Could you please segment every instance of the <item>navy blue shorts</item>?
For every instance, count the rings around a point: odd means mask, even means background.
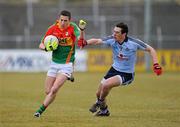
[[[117,75],[121,76],[122,80],[122,85],[126,85],[131,83],[134,79],[134,73],[130,73],[120,72],[116,70],[115,70],[112,66],[104,77],[104,79],[108,79],[109,78]]]

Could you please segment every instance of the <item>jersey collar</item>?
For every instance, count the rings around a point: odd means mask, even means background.
[[[128,37],[126,35],[126,37],[122,43],[120,43],[118,42],[119,45],[121,45],[128,41]]]

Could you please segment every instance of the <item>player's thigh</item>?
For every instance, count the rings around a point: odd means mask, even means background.
[[[55,93],[59,90],[60,87],[64,84],[67,79],[67,76],[63,74],[59,73],[57,76],[55,81],[54,82],[53,86],[51,90]]]
[[[73,72],[73,63],[66,63],[68,64],[63,64],[59,65],[59,69],[57,73],[58,75],[61,74],[65,75],[66,77],[70,78]]]
[[[56,79],[56,77],[53,77],[47,76],[45,82],[45,91],[47,95],[50,91]]]
[[[111,77],[105,80],[103,84],[104,87],[110,88],[120,86],[118,85],[122,84],[122,80],[121,80],[119,75],[118,75]]]

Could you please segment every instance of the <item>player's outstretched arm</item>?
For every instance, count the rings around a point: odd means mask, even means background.
[[[148,45],[147,44],[147,49],[146,49],[150,54],[152,58],[153,62],[153,70],[155,74],[156,72],[156,75],[161,75],[162,73],[162,67],[159,65],[156,51],[155,50],[155,49]]]
[[[95,45],[103,43],[104,42],[100,39],[96,39],[94,38],[87,40],[86,40],[82,38],[81,37],[78,41],[78,46],[81,48],[85,47],[87,45]]]
[[[99,39],[94,38],[87,40],[87,45],[93,45],[102,44],[103,43],[102,39]]]

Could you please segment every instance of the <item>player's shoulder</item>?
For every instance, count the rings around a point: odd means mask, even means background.
[[[128,37],[128,41],[136,43],[144,42],[143,41],[137,38],[136,38],[129,36]]]
[[[77,27],[77,24],[74,22],[70,22],[70,26]]]
[[[101,38],[103,44],[110,45],[108,46],[113,46],[115,44],[115,40],[113,36],[111,35],[109,36],[107,36],[103,38]]]
[[[48,27],[48,31],[50,29],[54,29],[58,27],[59,26],[55,23],[53,24]]]
[[[78,29],[78,27],[74,22],[70,22],[70,25],[68,26],[68,30],[72,30],[73,31],[77,29]]]
[[[78,29],[79,28],[75,22],[70,22],[70,27],[76,29]]]
[[[146,43],[143,41],[137,38],[136,38],[129,36],[128,37],[128,42],[132,44],[139,45],[144,46],[142,47],[146,46]]]

